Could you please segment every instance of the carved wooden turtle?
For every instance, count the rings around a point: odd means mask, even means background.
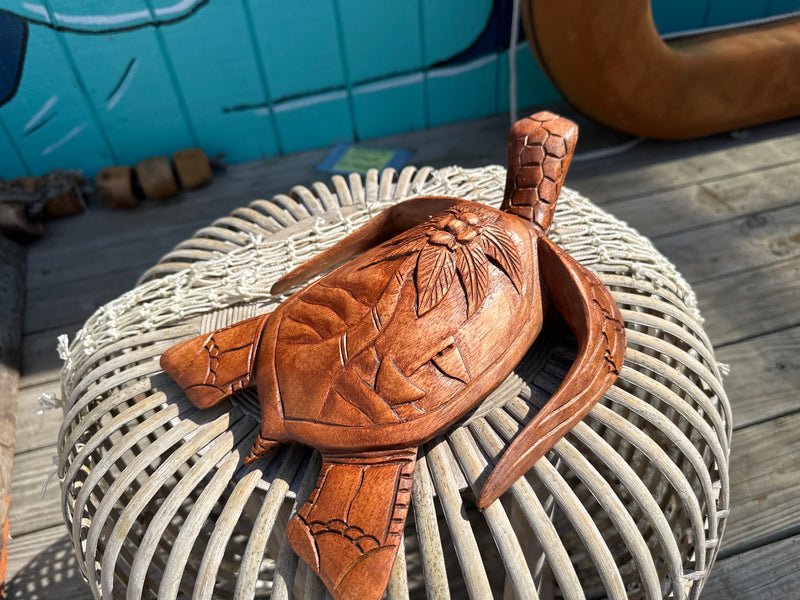
[[[386,586],[405,524],[418,447],[463,418],[503,381],[529,349],[541,329],[544,314],[552,308],[561,313],[579,341],[575,363],[553,397],[512,442],[482,486],[477,505],[485,509],[584,416],[615,380],[624,356],[625,341],[620,312],[599,280],[545,236],[577,138],[577,126],[565,119],[543,111],[516,123],[509,134],[507,191],[501,210],[456,198],[426,197],[409,200],[390,208],[329,249],[287,274],[272,287],[278,294],[349,258],[343,265],[289,297],[275,311],[180,343],[163,354],[160,365],[180,384],[197,407],[209,407],[241,388],[257,384],[262,413],[262,428],[247,461],[251,462],[282,443],[299,442],[319,449],[324,459],[316,489],[287,527],[287,536],[293,548],[321,577],[335,599],[379,599]]]

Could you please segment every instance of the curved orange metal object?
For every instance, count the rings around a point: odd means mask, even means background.
[[[766,24],[700,35],[669,42],[660,38],[653,21],[650,3],[641,0],[530,0],[522,4],[522,19],[530,45],[546,73],[568,101],[591,118],[628,133],[661,139],[681,139],[697,137],[800,115],[800,18],[789,18]]]

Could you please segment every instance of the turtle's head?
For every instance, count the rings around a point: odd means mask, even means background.
[[[574,122],[549,112],[543,111],[516,122],[509,132],[507,146],[507,178],[504,200],[500,210],[515,214],[538,225],[543,231],[548,228],[552,220],[557,200],[577,142],[578,127]]]

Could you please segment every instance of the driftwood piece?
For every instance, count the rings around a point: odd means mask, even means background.
[[[202,149],[198,148],[191,148],[174,152],[171,157],[177,178],[178,183],[183,190],[194,190],[205,186],[211,183],[213,177],[211,164],[208,158]]]
[[[135,165],[134,169],[137,181],[145,197],[149,199],[167,199],[178,193],[178,186],[169,159],[165,156],[154,156],[140,161]]]
[[[480,487],[477,506],[485,510],[588,412],[616,378],[624,358],[625,339],[620,312],[599,280],[545,236],[577,139],[576,125],[551,113],[540,113],[516,123],[509,135],[509,165],[505,200],[500,210],[456,198],[426,197],[409,200],[380,214],[342,241],[286,275],[272,289],[278,294],[350,258],[344,265],[296,293],[272,312],[183,342],[163,353],[161,364],[200,409],[212,406],[236,391],[257,384],[262,414],[262,429],[247,461],[252,462],[283,443],[300,442],[321,450],[323,462],[317,484],[309,499],[287,526],[287,538],[297,553],[321,578],[335,598],[379,598],[386,587],[404,529],[418,447],[458,422],[500,384],[534,342],[551,307],[561,313],[579,341],[573,368],[548,403],[514,440]]]
[[[98,197],[103,205],[115,209],[122,209],[133,208],[139,205],[141,201],[134,192],[133,185],[133,170],[130,166],[116,165],[102,168],[98,173],[96,179],[96,189]]]

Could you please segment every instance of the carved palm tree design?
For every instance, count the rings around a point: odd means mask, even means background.
[[[389,244],[398,246],[396,252],[389,254],[384,260],[391,260],[418,253],[415,268],[415,281],[418,292],[417,316],[421,316],[436,308],[458,278],[461,282],[467,301],[467,316],[471,317],[483,303],[489,283],[489,264],[490,260],[510,279],[517,291],[521,292],[522,265],[517,247],[506,229],[497,223],[497,213],[481,210],[479,206],[455,206],[434,217],[426,227],[408,237]]]

